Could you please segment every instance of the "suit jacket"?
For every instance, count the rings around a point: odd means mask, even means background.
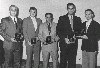
[[[51,26],[51,31],[50,35],[49,34],[48,26],[46,22],[42,24],[41,25],[39,29],[39,37],[42,42],[46,41],[46,37],[48,36],[51,36],[51,37],[55,38],[56,36],[56,28],[57,24],[53,22]]]
[[[2,33],[0,34],[3,36],[4,40],[4,48],[11,49],[13,43],[11,42],[11,38],[14,38],[15,37],[15,33],[22,33],[22,20],[19,18],[17,18],[17,26],[18,26],[16,30],[16,26],[13,21],[11,17],[9,16],[10,17],[2,18],[1,21],[1,27],[2,25],[1,30]]]
[[[53,22],[51,26],[51,33],[49,34],[48,26],[46,22],[42,24],[41,23],[39,30],[39,39],[43,42],[41,43],[46,42],[46,40],[47,36],[51,36],[54,40],[55,39],[56,42],[50,43],[52,44],[46,44],[48,45],[41,44],[43,45],[42,48],[44,50],[48,51],[53,50],[57,50],[58,49],[57,44],[57,40],[58,40],[56,33],[56,28],[57,24]]]
[[[82,41],[82,45],[81,49],[84,50],[89,51],[87,52],[91,52],[98,51],[98,40],[100,37],[100,24],[97,22],[93,20],[92,20],[89,27],[88,28],[86,35],[87,35],[88,39],[83,39]],[[85,29],[86,27],[86,23],[85,21],[82,25],[82,28]]]
[[[65,40],[63,39],[67,38],[67,34],[69,36],[73,36],[73,35],[75,32],[80,33],[81,29],[81,21],[80,17],[74,16],[73,17],[73,27],[74,33],[72,30],[70,22],[68,15],[67,13],[66,15],[62,16],[60,16],[58,21],[57,28],[57,34],[60,38],[60,43],[62,44],[63,42],[65,45]],[[62,46],[63,45],[61,45],[61,46]]]
[[[26,43],[27,41],[31,41],[31,38],[38,37],[39,29],[39,27],[42,22],[43,21],[39,18],[36,18],[37,26],[37,30],[35,32],[35,28],[33,23],[31,17],[28,17],[24,19],[23,22],[23,32]]]

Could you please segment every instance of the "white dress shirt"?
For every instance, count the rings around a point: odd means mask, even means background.
[[[70,22],[71,25],[71,19],[73,19],[73,15],[68,15]]]
[[[87,21],[86,24],[86,29],[88,29],[92,20],[93,19],[91,19]]]
[[[17,22],[17,18],[16,17],[10,16],[12,19],[13,20],[14,24]],[[14,21],[14,18],[15,18],[15,21]],[[15,22],[16,21],[16,22]]]
[[[35,17],[31,17],[33,23],[35,28],[35,32],[37,28],[37,26],[36,18]]]

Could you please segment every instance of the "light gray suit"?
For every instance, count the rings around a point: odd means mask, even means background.
[[[32,66],[31,63],[33,54],[34,52],[34,68],[38,68],[39,66],[40,52],[40,48],[41,42],[38,40],[36,43],[35,45],[34,43],[34,47],[29,45],[28,42],[29,40],[30,42],[32,38],[38,37],[39,29],[40,24],[42,23],[41,19],[37,18],[36,19],[37,25],[37,29],[35,32],[35,28],[33,23],[31,17],[28,17],[24,19],[23,22],[23,31],[25,39],[26,50],[27,58],[26,64],[26,68],[30,68]]]
[[[22,46],[21,48],[22,44],[21,42],[13,42],[12,43],[11,38],[14,38],[15,37],[15,33],[22,33],[22,20],[19,18],[17,18],[17,22],[16,22],[18,26],[16,30],[16,26],[13,21],[11,17],[10,16],[2,19],[1,20],[2,25],[0,26],[2,26],[1,31],[2,32],[1,35],[3,36],[4,40],[4,44],[3,45],[5,52],[5,64],[6,66],[4,67],[8,67],[6,68],[11,67],[16,68],[17,66],[19,68],[21,63],[20,64],[21,56],[21,50]],[[11,61],[14,60],[14,63]],[[14,67],[13,66],[12,64],[14,64]]]

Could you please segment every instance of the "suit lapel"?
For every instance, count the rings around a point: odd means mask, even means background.
[[[11,17],[9,15],[9,21],[11,26],[13,27],[14,31],[16,31],[16,27]]]
[[[35,32],[35,28],[32,20],[30,16],[29,18],[29,22],[27,22],[31,25],[32,25],[33,28],[34,26],[34,30]]]
[[[93,27],[92,28],[93,24],[93,20],[92,20],[87,30],[88,33]]]

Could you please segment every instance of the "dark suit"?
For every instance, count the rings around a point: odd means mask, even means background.
[[[31,68],[32,66],[32,57],[34,52],[34,68],[39,68],[40,54],[40,48],[41,44],[40,40],[37,41],[35,45],[34,43],[32,46],[28,44],[28,41],[31,41],[32,38],[38,37],[39,29],[39,27],[42,22],[42,20],[38,18],[36,18],[37,26],[37,28],[35,32],[35,28],[32,20],[31,17],[28,17],[24,19],[23,22],[23,31],[25,39],[26,50],[27,58],[26,64],[26,68]]]
[[[60,68],[66,68],[67,64],[67,60],[68,62],[68,68],[75,68],[76,66],[76,59],[77,51],[78,43],[78,39],[76,39],[75,43],[71,44],[66,44],[65,42],[65,38],[67,38],[67,35],[70,37],[74,35],[76,32],[77,34],[80,33],[81,29],[81,19],[79,17],[75,16],[73,16],[73,28],[74,32],[73,33],[70,23],[70,21],[67,13],[66,15],[62,16],[60,16],[58,21],[57,28],[57,33],[60,38],[60,40],[59,44],[61,52],[60,57]]]
[[[15,33],[22,33],[22,20],[19,18],[17,18],[17,22],[16,22],[18,27],[17,28],[16,30],[16,23],[15,25],[11,17],[5,17],[7,18],[3,18],[1,21],[2,25],[2,31],[1,29],[2,33],[1,35],[3,36],[4,40],[4,45],[3,45],[5,52],[5,67],[9,68],[8,67],[18,68],[17,67],[19,68],[21,63],[20,64],[21,57],[22,43],[23,42],[13,42],[12,43],[11,38],[14,38],[15,37]],[[14,67],[13,66],[14,64]]]
[[[4,41],[0,40],[0,67],[4,62],[4,53],[3,42]]]
[[[86,37],[87,35],[88,39],[83,39],[82,42],[82,48],[81,46],[82,52],[82,68],[95,68],[96,56],[97,51],[96,53],[97,50],[98,52],[98,41],[100,37],[100,24],[97,22],[93,20],[92,20],[87,30]],[[86,29],[86,23],[85,21],[82,25],[82,29]]]
[[[98,51],[98,40],[100,37],[100,27],[99,23],[93,20],[90,25],[88,29],[86,34],[88,37],[88,39],[83,39],[82,42],[82,49],[81,47],[82,51],[85,50],[88,52],[93,52]],[[85,21],[82,25],[82,28],[85,29],[86,27],[86,23]]]

